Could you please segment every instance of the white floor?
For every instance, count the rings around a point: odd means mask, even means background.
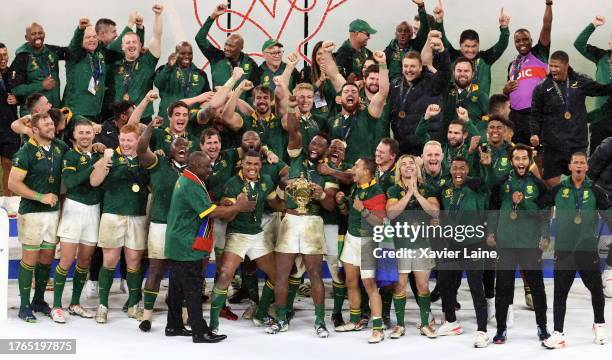
[[[536,336],[534,314],[525,308],[522,285],[522,281],[518,280],[515,295],[515,324],[508,332],[508,342],[504,345],[491,344],[488,348],[476,349],[472,347],[474,333],[476,326],[471,298],[465,280],[460,290],[459,298],[462,308],[457,315],[464,328],[465,333],[459,336],[429,339],[419,335],[414,325],[418,318],[418,309],[410,294],[407,306],[407,335],[399,340],[388,339],[377,345],[367,344],[369,330],[343,334],[332,332],[328,339],[317,338],[312,328],[314,315],[311,300],[298,297],[295,307],[297,311],[289,332],[275,335],[266,335],[263,330],[242,319],[235,322],[221,319],[221,329],[229,338],[220,344],[193,344],[190,338],[166,338],[163,333],[165,322],[164,288],[158,300],[151,333],[146,334],[141,332],[136,321],[128,318],[120,309],[127,296],[118,291],[118,280],[114,285],[110,298],[109,323],[100,326],[93,320],[69,317],[66,325],[53,323],[49,318],[38,317],[38,323],[27,324],[16,317],[19,300],[16,281],[11,281],[9,287],[9,318],[7,322],[0,322],[0,338],[77,338],[77,355],[47,355],[44,359],[165,359],[176,360],[188,357],[207,359],[335,359],[464,359],[511,359],[529,360],[536,357],[540,359],[611,359],[612,345],[600,346],[593,344],[591,330],[593,318],[589,293],[578,278],[574,284],[568,303],[565,329],[567,348],[559,350],[548,350],[541,347]],[[552,333],[552,280],[547,280],[549,328]],[[1,355],[0,359],[25,359],[42,357],[33,355]],[[95,312],[97,300],[84,298],[81,304]],[[72,283],[67,283],[64,295],[64,305],[69,303]],[[431,305],[437,319],[441,316],[440,301]],[[612,299],[607,299],[607,317],[610,321]],[[332,328],[329,314],[332,302],[327,300],[328,328]],[[493,337],[495,329],[494,319],[489,325],[489,337]],[[233,306],[239,316],[247,304]],[[205,304],[204,316],[208,318],[209,304]],[[51,303],[52,293],[47,291],[46,298]],[[331,287],[327,284],[328,295]],[[349,316],[345,310],[345,320]]]

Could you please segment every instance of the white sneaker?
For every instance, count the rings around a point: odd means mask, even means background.
[[[603,291],[605,296],[611,298],[612,298],[612,270],[604,270],[602,276],[602,280],[604,288]]]
[[[108,311],[107,307],[103,305],[99,305],[95,318],[96,322],[102,324],[107,322],[107,317]]]
[[[477,331],[475,338],[474,345],[475,348],[483,348],[488,346],[490,342],[490,340],[486,332],[481,331]]]
[[[447,336],[458,335],[462,334],[463,330],[460,324],[456,321],[451,323],[452,322],[445,321],[436,331],[436,336]]]
[[[607,343],[608,342],[608,338],[605,333],[605,324],[593,324],[593,328],[592,328],[594,336],[594,343],[599,345],[603,345]]]
[[[64,324],[66,323],[66,321],[63,315],[63,311],[62,308],[53,308],[51,311],[50,316],[53,321],[57,323]]]
[[[490,321],[495,317],[495,298],[488,298],[486,299],[487,303],[487,320]]]
[[[98,282],[96,281],[92,281],[88,280],[85,285],[84,289],[83,290],[85,294],[85,296],[89,299],[93,299],[98,298],[99,294]]]
[[[133,318],[139,321],[141,321],[143,317],[143,314],[144,310],[137,305],[139,304],[137,304],[133,306],[128,308],[127,314],[129,318]]]
[[[94,314],[89,311],[85,309],[80,305],[78,304],[74,304],[76,305],[70,305],[68,309],[69,314],[72,315],[76,315],[85,318],[93,318]]]
[[[513,304],[510,304],[508,308],[506,323],[507,328],[511,328],[513,327],[515,315],[513,309]]]
[[[557,331],[554,331],[552,335],[547,339],[542,342],[543,346],[549,349],[558,349],[563,348],[567,345],[564,338],[564,334]]]

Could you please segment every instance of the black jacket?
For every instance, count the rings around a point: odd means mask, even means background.
[[[584,99],[588,96],[607,96],[612,94],[612,84],[601,84],[584,75],[579,74],[570,67],[568,74],[569,84],[569,91],[565,82],[557,84],[563,100],[560,97],[554,85],[551,74],[533,90],[530,124],[531,135],[538,135],[542,144],[547,147],[560,151],[565,151],[569,149],[582,148],[586,149],[588,145],[587,113]],[[565,98],[568,91],[570,98],[569,105],[570,119],[565,119],[564,115],[566,111]]]
[[[601,186],[607,191],[612,194],[612,137],[609,137],[604,140],[601,143],[595,150],[588,161],[589,167],[588,176],[595,184]]]
[[[450,60],[447,50],[439,54],[434,52],[433,66],[438,70],[435,74],[424,68],[420,77],[413,82],[411,89],[403,76],[392,81],[390,92],[391,112],[391,128],[395,138],[400,143],[400,154],[406,154],[421,155],[422,147],[415,135],[415,131],[428,106],[432,104],[441,104],[441,96],[450,81]],[[441,115],[429,121],[428,132],[434,140],[442,140],[442,132]],[[400,114],[405,115],[401,118]]]
[[[9,105],[7,102],[8,95],[11,93],[12,85],[12,78],[10,69],[6,69],[8,70],[2,74],[0,71],[0,132],[7,132],[11,131],[10,126],[13,121],[17,119],[17,105]]]

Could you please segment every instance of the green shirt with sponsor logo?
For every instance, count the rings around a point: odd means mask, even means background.
[[[425,212],[419,202],[412,196],[406,207],[390,224],[394,225],[398,223],[402,224],[406,223],[415,226],[419,225],[424,226],[429,225],[431,217]],[[395,239],[396,246],[412,249],[429,247],[428,239],[419,236],[416,239],[408,238]],[[403,198],[407,191],[402,185],[394,184],[386,192],[388,204],[397,202]],[[419,193],[426,198],[435,197],[437,192],[436,188],[426,183],[421,183],[418,187]]]
[[[204,185],[189,179],[184,176],[180,176],[175,185],[172,194],[169,213],[168,211],[164,255],[169,259],[179,261],[197,261],[202,259],[207,253],[191,249],[200,228],[203,219],[209,215],[217,207],[212,202]],[[186,169],[183,174],[188,171]]]
[[[356,160],[362,157],[373,157],[372,148],[373,136],[376,126],[377,119],[370,114],[367,108],[362,109],[355,112],[356,113],[344,115],[340,113],[329,119],[328,127],[330,130],[330,137],[333,139],[340,139],[347,142],[345,162],[354,164]]]
[[[252,212],[239,212],[234,219],[228,223],[227,232],[231,233],[248,234],[253,235],[262,232],[261,220],[265,205],[268,199],[276,197],[275,186],[271,178],[262,173],[258,181],[252,182],[245,180],[241,172],[234,176],[224,185],[223,198],[235,202],[239,194],[243,193],[251,200],[256,202],[256,209]]]
[[[154,163],[147,168],[151,182],[152,193],[152,197],[150,213],[152,222],[162,224],[166,224],[173,189],[180,174],[183,169],[167,157],[157,155]]]
[[[59,196],[60,192],[62,168],[62,160],[64,155],[69,149],[68,145],[58,139],[53,139],[47,150],[38,144],[32,137],[15,154],[12,161],[12,171],[18,171],[26,174],[23,183],[32,190],[41,194],[52,193]],[[53,207],[34,200],[30,200],[22,197],[20,201],[19,214],[55,211],[59,209],[59,202]]]
[[[99,204],[102,198],[102,190],[98,187],[92,187],[90,183],[90,176],[93,170],[93,165],[100,159],[101,155],[97,153],[83,153],[76,147],[66,152],[63,158],[63,167],[62,171],[63,181],[67,189],[67,198],[86,205],[92,205]]]
[[[144,216],[146,211],[148,192],[149,176],[145,169],[140,166],[138,157],[129,158],[122,154],[118,148],[114,153],[112,159],[112,166],[101,186],[104,191],[103,204],[103,213],[107,213],[126,216]]]

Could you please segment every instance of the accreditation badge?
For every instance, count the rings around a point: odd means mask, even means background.
[[[97,81],[92,77],[91,76],[87,89],[90,94],[95,95],[97,94],[98,86],[98,81]]]

